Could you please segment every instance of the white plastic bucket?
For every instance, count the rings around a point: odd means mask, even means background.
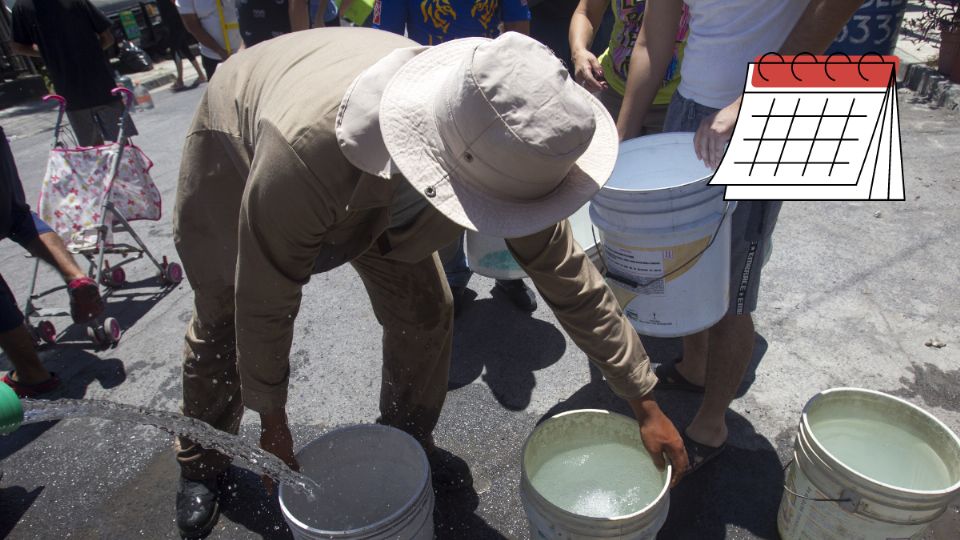
[[[778,528],[783,540],[816,539],[828,540],[919,539],[928,525],[943,513],[952,499],[960,492],[960,439],[931,414],[901,399],[878,392],[852,388],[839,388],[822,392],[813,397],[804,408],[795,445],[794,459],[786,473],[785,490],[778,515]]]
[[[399,429],[381,425],[361,425],[336,429],[314,440],[296,454],[301,472],[316,481],[321,488],[314,502],[295,490],[281,484],[279,491],[279,501],[283,515],[294,537],[298,539],[357,539],[370,540],[403,539],[429,540],[433,538],[433,517],[434,499],[429,466],[425,452],[414,438]]]
[[[692,133],[668,133],[635,138],[622,143],[614,171],[609,181],[593,199],[590,208],[590,217],[599,230],[601,268],[627,316],[640,334],[659,337],[674,337],[688,335],[710,327],[727,312],[729,300],[730,245],[731,219],[736,203],[724,201],[724,187],[707,185],[713,173],[695,155]]]
[[[487,277],[506,280],[523,278],[527,277],[524,271],[512,256],[502,238],[491,237],[472,231],[466,231],[466,250],[469,267],[476,273]],[[596,261],[596,248],[587,204],[568,218],[575,240],[581,247],[592,261]]]
[[[665,522],[669,508],[670,467],[663,471],[657,470],[642,444],[636,421],[623,415],[601,410],[577,410],[560,414],[541,423],[528,437],[522,449],[520,495],[530,526],[530,539],[563,539],[582,540],[614,538],[628,540],[653,539]],[[624,444],[639,449],[645,462],[641,466],[652,467],[657,486],[651,486],[658,493],[649,504],[629,514],[616,516],[592,517],[576,514],[560,507],[535,488],[536,475],[547,461],[563,452],[604,442]],[[599,485],[587,488],[604,488]]]

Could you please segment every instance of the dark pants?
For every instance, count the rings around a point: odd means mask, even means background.
[[[223,61],[210,58],[206,56],[201,55],[202,65],[208,80],[211,79],[217,67]]]

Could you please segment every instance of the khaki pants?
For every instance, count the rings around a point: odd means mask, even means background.
[[[237,366],[234,315],[234,279],[237,257],[237,226],[242,195],[249,166],[241,140],[216,131],[203,131],[189,135],[184,151],[183,163],[206,163],[202,171],[181,173],[174,223],[176,247],[195,295],[195,310],[186,332],[183,367],[183,413],[229,433],[237,433],[243,410]],[[446,395],[453,330],[452,298],[436,254],[416,263],[398,262],[367,252],[351,262],[361,277],[383,331],[383,368],[380,400],[381,422],[405,430],[425,444],[436,424]],[[227,467],[231,459],[215,451],[207,450],[185,438],[176,439],[177,457],[185,476],[194,479],[213,478]]]

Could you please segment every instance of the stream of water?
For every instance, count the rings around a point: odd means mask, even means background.
[[[54,401],[21,399],[24,416],[22,424],[26,424],[71,418],[100,418],[114,421],[149,425],[171,434],[186,437],[207,449],[217,450],[226,455],[243,460],[248,468],[259,474],[268,476],[301,491],[312,501],[320,491],[320,487],[311,479],[291,469],[279,458],[238,437],[216,429],[201,421],[177,413],[100,400],[59,399]]]

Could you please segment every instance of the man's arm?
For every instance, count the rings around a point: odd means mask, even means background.
[[[687,458],[680,435],[656,404],[652,393],[657,380],[650,367],[649,359],[636,332],[624,315],[604,279],[575,242],[569,223],[564,221],[541,232],[517,239],[508,239],[507,244],[516,259],[530,277],[566,332],[577,345],[602,372],[612,390],[629,403],[637,416],[645,446],[659,465],[663,464],[662,454],[666,453],[676,469],[678,479],[687,467]]]
[[[109,29],[100,33],[99,34],[99,38],[101,49],[105,50],[112,46],[115,42],[115,38],[113,34]]]
[[[530,22],[526,20],[522,21],[518,21],[504,22],[504,31],[511,31],[520,33],[526,35],[530,35]]]
[[[35,45],[28,45],[12,41],[9,43],[12,53],[16,55],[35,57],[41,57],[41,54]]]
[[[218,54],[221,60],[225,60],[229,55],[225,49],[204,29],[198,16],[194,13],[181,13],[181,18],[184,24],[187,29],[199,43],[209,48]]]
[[[811,0],[778,52],[782,55],[794,55],[804,52],[822,55],[851,17],[862,4],[862,0]],[[697,155],[708,167],[717,168],[724,154],[726,145],[731,138],[737,119],[742,99],[742,96],[731,104],[703,120],[695,135],[695,146]]]
[[[594,92],[602,90],[608,87],[599,60],[590,50],[597,31],[601,24],[608,0],[581,0],[572,16],[569,29],[568,36],[574,68],[575,80],[582,85],[589,91]]]
[[[308,4],[307,0],[288,0],[288,14],[291,32],[310,29]]]
[[[677,31],[682,13],[683,5],[682,0],[647,0],[641,27],[631,55],[623,102],[617,123],[620,140],[626,140],[640,135],[646,114],[658,91],[674,54]]]

